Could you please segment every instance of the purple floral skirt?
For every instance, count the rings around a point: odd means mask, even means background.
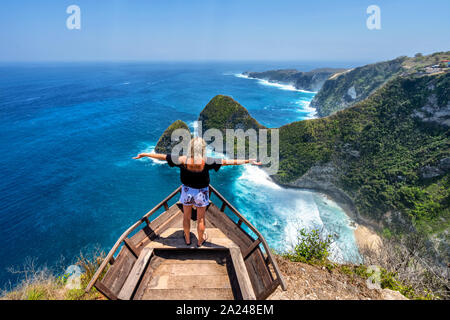
[[[193,205],[197,207],[206,207],[209,203],[209,187],[206,187],[201,189],[197,189],[182,185],[181,190],[180,202],[184,205]]]

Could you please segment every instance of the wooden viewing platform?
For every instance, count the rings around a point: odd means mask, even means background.
[[[206,231],[209,240],[201,247],[197,248],[196,222],[191,223],[191,246],[185,244],[182,225],[183,216],[182,205],[178,203],[169,206],[169,202],[180,191],[181,186],[121,235],[96,272],[85,290],[89,291],[94,286],[109,299],[118,300],[169,300],[212,299],[217,300],[232,299],[245,300],[266,299],[279,285],[286,291],[286,286],[271,252],[263,236],[214,188],[210,185],[210,196],[214,195],[221,204],[220,209],[211,201],[206,214]],[[150,222],[151,217],[158,214],[160,208],[165,210]]]

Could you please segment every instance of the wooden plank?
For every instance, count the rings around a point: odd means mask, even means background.
[[[267,288],[270,287],[273,281],[273,278],[267,267],[265,263],[260,249],[258,247],[245,261],[252,283],[256,297],[259,301],[261,299],[265,291],[266,293]]]
[[[186,245],[185,240],[181,238],[158,238],[153,241],[148,243],[145,247],[149,247],[157,249],[178,249],[201,250],[226,250],[231,247],[237,247],[234,242],[227,238],[213,238],[209,239],[199,248],[194,242],[193,238],[190,245]]]
[[[151,241],[155,239],[158,235],[169,227],[178,220],[182,218],[182,213],[176,205],[175,205],[151,222],[150,227],[147,227],[135,234],[131,239],[137,244],[136,246],[140,251],[147,244]]]
[[[242,254],[244,259],[245,259],[252,253],[253,253],[256,248],[258,248],[258,247],[261,242],[261,241],[259,238],[253,242],[251,246],[246,249]]]
[[[265,291],[261,294],[261,300],[264,300],[272,294],[280,284],[280,282],[278,278],[271,283],[269,287],[267,287]]]
[[[149,260],[153,253],[153,249],[148,248],[144,248],[141,253],[138,259],[134,265],[123,286],[118,296],[118,299],[123,300],[129,300],[134,292],[139,281],[140,280]]]
[[[106,297],[111,300],[117,300],[117,296],[107,287],[99,280],[97,280],[94,285],[98,291],[104,295]]]
[[[256,300],[255,294],[253,290],[253,287],[250,280],[247,269],[240,251],[238,248],[230,248],[230,253],[233,264],[240,289],[243,300]]]
[[[234,242],[243,250],[251,245],[254,240],[240,228],[226,215],[219,210],[215,205],[211,204],[207,212],[206,217],[215,227],[220,229],[228,238]]]
[[[183,228],[175,228],[171,227],[169,228],[168,228],[163,232],[160,235],[161,238],[179,238],[183,239],[184,237],[184,232]],[[206,228],[206,234],[207,232],[209,238],[227,238],[226,236],[220,229],[216,228]],[[191,236],[197,237],[197,233],[196,230],[191,230]]]
[[[135,257],[128,249],[122,247],[113,266],[112,264],[102,279],[102,283],[112,292],[116,295],[118,294],[128,276],[128,275],[137,259]]]
[[[138,258],[139,254],[139,253],[136,248],[134,244],[129,238],[125,238],[124,241],[125,246],[129,249],[136,258]]]
[[[189,277],[177,275],[155,275],[147,288],[150,289],[176,289],[180,290],[189,289],[202,288],[206,289],[211,288],[216,288],[231,289],[230,279],[226,273],[222,275],[190,275]]]
[[[233,294],[231,289],[217,288],[193,288],[181,290],[179,289],[147,289],[142,297],[142,300],[233,300],[234,298]]]
[[[153,271],[159,267],[165,260],[165,259],[160,257],[156,255],[158,251],[153,251],[154,255],[153,256],[148,264],[146,271],[145,271],[140,283],[138,286],[134,295],[132,298],[134,300],[142,300],[146,289],[151,281],[153,276]]]
[[[194,264],[166,264],[162,263],[153,273],[153,276],[159,275],[165,275],[190,276],[199,276],[206,275],[204,276],[213,275],[222,275],[226,274],[226,267],[218,264],[208,264],[204,263]]]
[[[221,250],[180,250],[159,250],[155,252],[155,256],[167,259],[163,262],[167,264],[174,263],[184,263],[188,264],[195,263],[214,263],[222,265],[225,265],[228,252]]]
[[[264,284],[259,274],[254,262],[253,255],[250,255],[245,261],[245,263],[252,285],[255,295],[258,298],[265,288],[264,289]]]

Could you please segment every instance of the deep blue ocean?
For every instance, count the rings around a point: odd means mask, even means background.
[[[90,252],[95,246],[108,251],[122,232],[165,197],[179,185],[178,170],[148,159],[136,161],[131,158],[140,152],[152,150],[161,134],[174,120],[181,119],[192,125],[205,105],[217,94],[229,95],[246,107],[259,122],[269,127],[277,127],[287,123],[314,117],[314,111],[308,106],[315,93],[297,91],[288,86],[280,86],[238,76],[246,70],[258,71],[287,67],[305,70],[332,65],[320,65],[295,63],[37,63],[0,65],[0,244],[0,289],[10,281],[15,284],[18,276],[7,271],[7,267],[21,267],[27,259],[34,259],[36,265],[57,266],[64,256],[64,265],[69,265],[80,252]],[[250,166],[224,167],[212,176],[212,184],[236,206],[264,235],[272,247],[283,251],[294,241],[298,227],[320,228],[339,236],[333,247],[333,259],[341,261],[357,261],[359,257],[350,220],[336,204],[323,195],[308,191],[285,189],[276,185],[258,168]]]

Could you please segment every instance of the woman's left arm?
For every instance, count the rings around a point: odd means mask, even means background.
[[[165,161],[167,159],[167,155],[165,154],[161,154],[145,153],[141,153],[137,155],[139,156],[133,157],[133,159],[139,159],[145,157],[147,157],[159,160]]]
[[[247,164],[249,163],[254,165],[258,165],[258,166],[262,164],[261,162],[257,162],[256,159],[241,160],[237,159],[236,160],[232,159],[231,160],[227,159],[222,159],[222,164],[223,166],[232,165],[240,165]]]

